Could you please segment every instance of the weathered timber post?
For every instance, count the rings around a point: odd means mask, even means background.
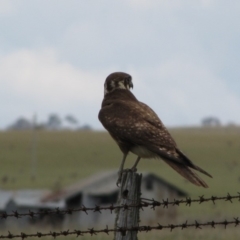
[[[137,173],[130,170],[125,170],[122,175],[122,178],[120,191],[118,199],[118,205],[125,205],[125,204],[129,205],[133,204],[136,205],[141,202],[140,201],[141,189],[141,185],[142,175]],[[134,227],[138,227],[139,223],[139,210],[141,210],[137,207],[130,207],[129,209],[125,209],[123,208],[119,209],[118,208],[116,213],[115,228],[122,229],[130,228]],[[122,231],[120,232],[115,232],[114,240],[137,240],[137,231]]]

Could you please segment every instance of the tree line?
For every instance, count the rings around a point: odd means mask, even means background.
[[[47,130],[53,130],[57,131],[62,130],[91,130],[91,126],[87,124],[81,125],[77,118],[74,116],[70,114],[62,118],[57,114],[55,113],[51,113],[45,122],[38,122],[35,115],[32,119],[28,119],[25,117],[21,117],[17,118],[14,122],[7,127],[7,130],[28,130],[32,129]]]

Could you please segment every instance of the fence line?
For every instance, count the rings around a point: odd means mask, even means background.
[[[202,229],[202,227],[206,227],[209,226],[213,228],[215,228],[215,226],[221,225],[225,227],[225,229],[226,229],[228,225],[232,225],[235,224],[235,227],[240,225],[240,221],[238,217],[231,220],[217,221],[213,221],[201,223],[195,220],[195,222],[193,223],[188,224],[187,221],[185,223],[179,224],[173,224],[163,225],[159,224],[156,226],[146,226],[148,225],[126,228],[115,228],[109,229],[107,225],[105,229],[96,230],[93,228],[84,231],[80,230],[75,230],[71,231],[69,230],[57,232],[53,231],[46,233],[39,232],[31,234],[26,233],[22,232],[19,234],[13,234],[9,231],[7,235],[0,235],[0,239],[22,238],[23,240],[28,237],[37,237],[39,238],[44,237],[51,236],[55,238],[61,236],[77,235],[75,237],[87,235],[88,234],[92,236],[92,235],[96,235],[102,233],[106,233],[107,235],[112,232],[120,232],[123,236],[125,235],[127,231],[144,232],[149,232],[153,230],[157,230],[170,229],[170,231],[172,231],[177,228],[184,229],[191,227],[197,229]]]
[[[182,199],[178,200],[174,199],[173,201],[169,201],[168,199],[160,201],[157,201],[153,199],[141,198],[141,202],[140,203],[136,203],[120,205],[115,205],[111,204],[110,206],[106,207],[101,207],[97,205],[94,207],[86,207],[83,205],[82,207],[78,208],[69,209],[61,210],[57,208],[53,210],[41,210],[37,212],[34,212],[30,210],[28,212],[24,213],[18,213],[18,211],[12,211],[12,213],[8,213],[4,212],[0,214],[0,218],[5,219],[9,217],[14,217],[17,219],[27,216],[31,218],[34,218],[35,216],[42,215],[58,214],[58,215],[62,214],[63,215],[69,214],[70,215],[75,212],[85,212],[87,215],[89,211],[102,213],[100,212],[102,211],[109,210],[111,213],[117,209],[122,209],[127,210],[131,208],[138,208],[142,209],[144,208],[151,207],[154,211],[156,207],[160,207],[167,208],[173,206],[179,206],[180,204],[184,204],[189,207],[192,206],[192,203],[197,203],[201,204],[207,202],[211,202],[215,205],[215,201],[226,201],[232,203],[232,200],[237,199],[240,201],[240,194],[238,191],[237,195],[235,195],[231,196],[228,192],[227,196],[218,197],[216,196],[212,196],[208,198],[201,196],[200,195],[198,199],[191,199],[190,197],[186,197],[186,199]]]

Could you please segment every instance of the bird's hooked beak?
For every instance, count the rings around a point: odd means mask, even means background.
[[[133,90],[133,86],[132,79],[131,77],[127,77],[126,79],[125,77],[125,86],[129,91],[132,87]]]
[[[129,88],[131,89],[132,88],[133,90],[133,85],[132,80],[129,84]]]

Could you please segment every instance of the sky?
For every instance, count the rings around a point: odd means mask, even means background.
[[[103,129],[97,118],[103,96],[103,85],[106,78],[110,73],[117,71],[127,72],[132,76],[134,85],[133,92],[136,97],[150,106],[167,126],[191,126],[200,125],[202,119],[209,116],[218,117],[223,124],[233,122],[240,125],[240,30],[239,26],[240,18],[240,1],[206,0],[123,0],[119,1],[101,0],[97,1],[61,0],[0,0],[0,107],[1,111],[0,124],[0,129],[4,129],[20,117],[31,119],[36,113],[38,122],[46,121],[50,113],[56,113],[62,118],[70,114],[76,117],[82,125],[88,124],[98,130]]]

